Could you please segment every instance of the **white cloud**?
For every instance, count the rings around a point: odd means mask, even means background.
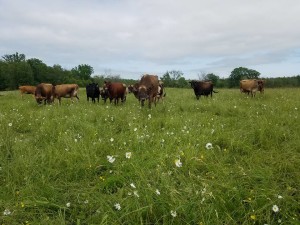
[[[1,45],[0,50],[3,54],[23,53],[29,58],[39,58],[49,65],[54,64],[59,64],[69,69],[83,63],[91,65],[97,74],[103,73],[104,69],[109,69],[124,76],[139,78],[139,74],[146,72],[162,75],[167,70],[182,70],[187,77],[192,77],[201,71],[212,72],[224,77],[228,76],[233,69],[239,66],[245,66],[253,69],[260,68],[263,76],[297,75],[300,61],[294,59],[300,48],[300,32],[297,26],[300,21],[298,14],[300,10],[300,2],[293,0],[278,1],[264,0],[243,1],[233,0],[222,1],[218,0],[207,1],[201,0],[193,0],[181,1],[177,0],[153,1],[140,0],[96,1],[69,1],[65,0],[43,1],[0,0],[0,13]],[[277,67],[276,71],[272,70],[272,65]],[[279,63],[282,67],[278,71]],[[266,67],[271,71],[264,71]]]

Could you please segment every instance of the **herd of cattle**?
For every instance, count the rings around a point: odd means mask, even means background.
[[[106,102],[108,98],[111,103],[118,104],[120,99],[121,103],[126,101],[127,93],[133,93],[143,107],[146,100],[150,109],[152,104],[155,104],[166,95],[163,83],[159,81],[158,76],[145,74],[142,77],[139,82],[128,86],[120,82],[115,82],[105,81],[103,86],[101,87],[96,83],[89,83],[86,87],[87,102],[91,98],[93,104],[101,98]],[[38,104],[42,104],[43,100],[45,105],[54,102],[55,97],[61,105],[61,97],[74,99],[75,98],[79,99],[78,95],[79,87],[77,84],[67,84],[55,85],[46,83],[42,83],[35,86],[20,86],[19,88],[22,98],[24,94],[33,94]],[[253,98],[258,90],[264,94],[264,80],[252,79],[240,80],[240,92],[250,94]],[[210,95],[212,98],[212,93],[219,93],[213,90],[213,83],[210,81],[199,81],[193,80],[189,82],[194,91],[196,98],[199,99],[202,95],[207,97]]]

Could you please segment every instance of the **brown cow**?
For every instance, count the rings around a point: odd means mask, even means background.
[[[218,93],[218,92],[213,90],[213,83],[210,81],[199,81],[193,80],[189,82],[194,90],[195,95],[198,101],[202,94],[203,95],[207,97],[208,97],[209,94],[212,98],[212,93]]]
[[[151,104],[153,101],[156,107],[156,99],[158,91],[159,82],[158,81],[158,76],[156,75],[152,75],[146,74],[145,76],[144,74],[140,81],[138,87],[138,98],[141,103],[141,106],[145,106],[144,105],[145,100],[148,100],[148,104],[149,108],[151,108]]]
[[[20,94],[21,94],[21,98],[23,98],[23,95],[26,94],[30,94],[34,95],[35,93],[36,87],[34,86],[19,86]]]
[[[38,104],[42,104],[43,99],[44,100],[44,104],[48,103],[49,104],[53,102],[53,98],[54,86],[52,84],[42,83],[36,86],[35,94],[35,98]]]
[[[115,105],[118,104],[120,98],[121,100],[121,102],[125,102],[126,98],[126,85],[123,85],[125,84],[119,82],[115,82],[105,81],[104,84],[104,95],[108,97],[110,100],[110,104],[114,99],[114,103]]]
[[[76,97],[78,101],[79,99],[78,95],[79,87],[77,84],[62,84],[60,85],[55,85],[54,88],[53,97],[58,99],[59,100],[59,104],[61,104],[61,99],[62,97],[67,98],[71,98],[72,102],[73,101],[73,97]]]
[[[255,79],[247,79],[245,80],[241,80],[240,83],[240,92],[250,94],[251,92],[251,96],[254,97],[255,97],[256,92],[259,91],[262,93],[264,92],[264,81]]]

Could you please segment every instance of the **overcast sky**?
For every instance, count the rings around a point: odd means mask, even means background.
[[[27,59],[32,58],[38,58],[51,67],[56,63],[69,70],[81,64],[88,64],[94,68],[94,75],[106,74],[110,73],[114,75],[118,74],[123,78],[129,78],[138,79],[144,73],[155,74],[162,76],[166,71],[179,70],[183,72],[186,79],[197,79],[199,74],[208,73],[213,73],[221,77],[228,77],[233,69],[240,66],[256,70],[261,73],[261,77],[295,76],[300,74],[300,0],[294,0],[180,0],[50,0],[0,0],[0,52],[1,56],[18,52],[25,54]]]

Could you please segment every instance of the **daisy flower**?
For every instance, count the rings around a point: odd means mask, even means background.
[[[115,203],[117,204],[114,204],[115,209],[119,211],[121,210],[121,207],[119,203]]]
[[[175,165],[178,167],[182,167],[182,161],[181,163],[180,159],[176,159],[175,161]]]
[[[275,213],[279,212],[279,207],[277,205],[273,205],[272,209]]]
[[[130,159],[132,154],[131,152],[126,152],[125,156],[126,156],[127,159]]]
[[[205,147],[207,147],[205,148],[209,150],[213,148],[212,143],[207,143]]]
[[[110,163],[112,163],[116,160],[115,159],[113,156],[109,156],[108,154],[107,159]]]
[[[173,215],[171,216],[175,218],[177,216],[177,212],[172,210],[171,209],[170,214]]]

